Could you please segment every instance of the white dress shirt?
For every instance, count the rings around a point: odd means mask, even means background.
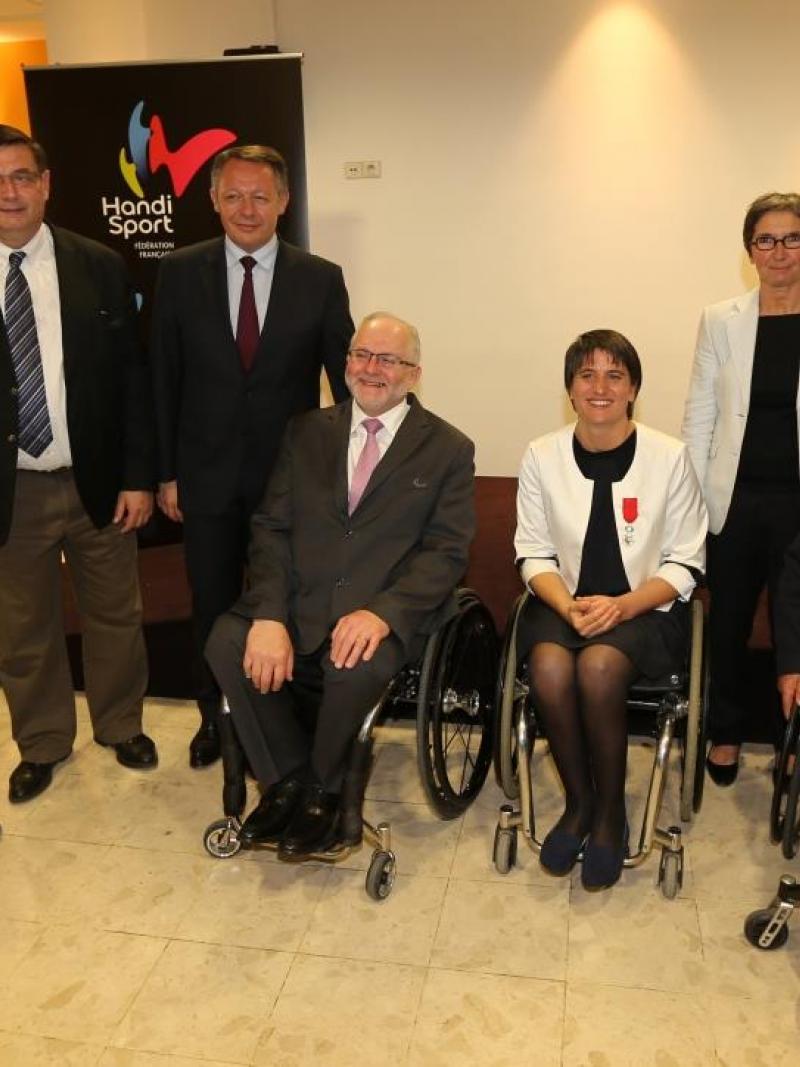
[[[349,440],[347,469],[348,473],[348,490],[350,489],[355,468],[367,437],[367,433],[362,424],[363,420],[372,417],[365,413],[353,398],[350,436]],[[409,403],[404,399],[379,417],[383,425],[376,435],[376,439],[381,459],[389,447],[409,410]]]
[[[21,267],[30,289],[43,368],[46,397],[53,438],[49,445],[37,459],[19,449],[17,456],[17,468],[35,471],[48,471],[71,466],[72,460],[68,434],[59,287],[52,232],[43,224],[34,237],[20,249],[11,249],[0,242],[0,298],[5,317],[5,288],[9,267],[9,255],[16,250],[26,252]]]
[[[232,331],[235,338],[237,331],[239,308],[245,272],[241,262],[242,257],[249,255],[257,261],[252,272],[255,301],[260,332],[263,328],[274,278],[274,269],[278,246],[278,237],[274,234],[268,243],[254,252],[247,252],[239,248],[226,235],[225,248],[227,272],[227,284]]]

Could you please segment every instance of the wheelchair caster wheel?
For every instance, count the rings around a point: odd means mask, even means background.
[[[238,853],[243,846],[238,836],[239,825],[236,821],[225,818],[214,821],[207,828],[204,834],[203,841],[206,851],[215,858],[223,859],[232,857]]]
[[[746,918],[744,926],[744,934],[751,945],[766,951],[778,949],[785,944],[788,939],[789,933],[788,927],[785,923],[781,925],[767,943],[762,943],[762,938],[768,928],[775,918],[776,912],[772,909],[761,909],[753,912]]]
[[[516,865],[518,839],[516,830],[496,826],[493,850],[493,863],[499,874],[507,874]]]
[[[667,899],[674,899],[683,885],[683,868],[684,860],[682,847],[679,851],[662,851],[658,874],[658,883],[661,887],[662,895]]]
[[[385,899],[391,892],[395,878],[396,870],[396,862],[393,853],[386,851],[379,850],[374,852],[366,876],[365,886],[367,894],[370,898],[377,901]]]

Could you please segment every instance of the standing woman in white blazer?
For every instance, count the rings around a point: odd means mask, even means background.
[[[534,700],[566,793],[565,812],[543,841],[539,860],[551,874],[567,874],[583,848],[582,882],[587,889],[603,889],[619,879],[628,842],[624,790],[627,749],[626,696],[631,682],[639,675],[657,677],[675,669],[685,654],[689,623],[687,603],[703,565],[708,516],[685,445],[632,420],[632,408],[641,384],[641,365],[633,345],[615,330],[596,330],[580,335],[565,354],[565,384],[578,421],[532,442],[524,455],[519,480],[515,551],[522,578],[532,593],[518,624],[518,657],[527,657]]]
[[[708,505],[711,535],[708,540],[708,583],[711,597],[709,639],[711,677],[709,774],[718,785],[731,785],[736,777],[746,711],[744,706],[746,646],[759,593],[766,581],[772,605],[786,549],[800,529],[800,459],[798,455],[798,373],[800,366],[800,195],[771,193],[757,198],[746,212],[743,230],[744,246],[758,274],[761,286],[744,295],[706,308],[702,315],[682,430]]]

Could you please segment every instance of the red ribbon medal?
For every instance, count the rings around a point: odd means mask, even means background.
[[[638,516],[638,498],[623,498],[622,503],[622,512],[626,523],[631,523],[635,522]]]
[[[629,545],[633,544],[635,529],[633,525],[638,516],[638,498],[623,498],[622,503],[622,511],[625,522],[624,533],[624,540],[625,544]]]

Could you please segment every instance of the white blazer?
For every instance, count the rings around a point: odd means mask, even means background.
[[[636,451],[631,466],[622,481],[612,483],[612,500],[623,565],[632,591],[654,576],[662,578],[676,589],[681,599],[688,600],[696,583],[687,567],[704,570],[707,513],[687,449],[680,441],[637,423]],[[517,562],[524,560],[523,577],[526,583],[536,573],[559,572],[571,594],[577,589],[584,541],[590,516],[594,483],[582,475],[573,453],[573,424],[530,442],[522,461],[518,485],[515,548]],[[624,499],[635,500],[637,518],[627,523],[622,510]],[[670,604],[664,604],[660,610],[669,610]]]
[[[740,296],[705,308],[701,316],[690,384],[683,417],[682,436],[688,447],[708,506],[710,531],[717,534],[725,523],[735,482],[748,414],[759,310],[759,288]],[[798,402],[798,429],[800,433],[800,396]]]

